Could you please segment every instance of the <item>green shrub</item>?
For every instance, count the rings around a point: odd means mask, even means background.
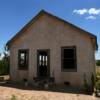
[[[91,80],[92,84],[91,85],[91,92],[94,92],[95,80],[97,79],[93,76],[95,75],[92,73]]]
[[[0,75],[5,75],[9,74],[9,62],[7,60],[3,59],[1,60],[0,61]]]
[[[100,60],[97,60],[96,63],[97,66],[100,66]]]
[[[96,90],[100,91],[100,80],[96,82],[95,85]]]
[[[96,96],[98,96],[100,91],[100,77],[99,73],[97,74],[96,74],[95,87],[95,91],[94,91]]]
[[[89,94],[89,90],[90,90],[88,83],[87,84],[86,74],[84,74],[84,87],[83,85],[84,89],[84,92],[88,94]]]

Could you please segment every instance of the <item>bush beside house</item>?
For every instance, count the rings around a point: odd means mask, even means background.
[[[9,73],[9,57],[8,53],[4,52],[3,54],[5,55],[3,57],[0,61],[0,76],[3,75],[8,75]]]

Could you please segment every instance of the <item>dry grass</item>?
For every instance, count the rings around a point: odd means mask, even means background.
[[[100,73],[100,66],[97,66],[96,68],[96,72],[99,73]]]
[[[2,75],[4,76],[0,76],[0,77],[4,77],[5,82],[6,81],[10,79],[10,76],[8,75]]]

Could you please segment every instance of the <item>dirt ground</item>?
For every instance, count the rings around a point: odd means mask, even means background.
[[[0,86],[0,100],[100,100],[100,98],[96,98],[95,96],[82,94],[68,93],[53,92],[46,91],[32,90],[26,90],[15,88],[10,87]]]
[[[68,88],[70,89],[63,87],[59,87],[61,88],[54,87],[52,91],[52,88],[49,92],[49,90],[38,90],[36,87],[36,89],[33,87],[28,87],[26,88],[25,86],[17,84],[13,83],[15,84],[9,83],[5,83],[5,80],[4,82],[4,83],[2,82],[0,82],[0,100],[100,100],[100,98],[98,98],[94,96],[90,95],[86,95],[80,92],[79,90],[75,89],[71,88],[73,89]],[[9,76],[5,76],[7,77],[3,79],[6,80],[10,79],[9,78]]]

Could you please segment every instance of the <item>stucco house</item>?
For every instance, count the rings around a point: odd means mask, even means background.
[[[9,41],[8,41],[7,45],[6,45],[10,52],[10,72],[11,80],[16,82],[17,81],[21,81],[26,78],[27,80],[28,78],[28,82],[34,84],[34,78],[37,78],[41,80],[48,79],[51,77],[55,79],[55,84],[68,84],[72,86],[78,87],[82,87],[84,83],[84,74],[86,77],[87,81],[90,86],[91,84],[91,77],[93,73],[95,76],[95,52],[98,48],[97,43],[97,37],[94,35],[74,25],[55,16],[43,10],[41,11],[40,11],[38,15],[37,15]]]

